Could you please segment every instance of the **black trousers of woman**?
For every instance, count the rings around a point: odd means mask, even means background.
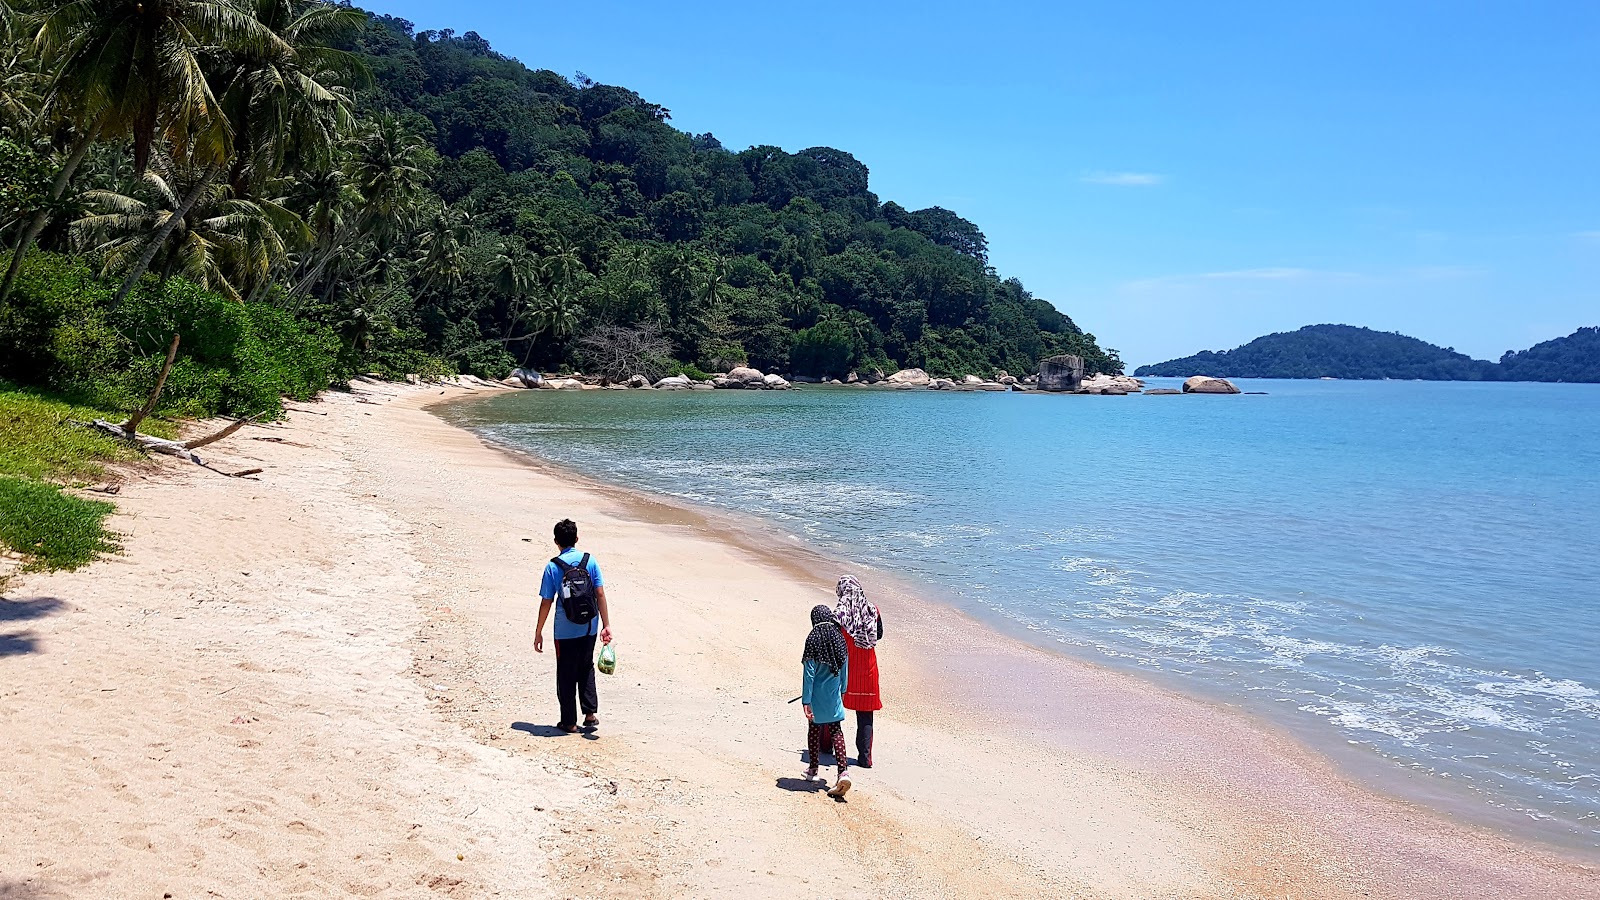
[[[857,750],[858,765],[863,768],[872,768],[872,754],[874,715],[874,711],[858,711],[856,713],[856,731],[855,742]]]

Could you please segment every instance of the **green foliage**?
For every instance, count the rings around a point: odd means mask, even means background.
[[[31,148],[22,146],[10,140],[0,138],[0,223],[12,222],[44,205],[52,172],[49,161]]]
[[[109,415],[100,410],[78,406],[21,390],[0,380],[0,543],[28,558],[26,569],[71,569],[91,561],[97,553],[114,551],[117,545],[101,523],[114,507],[108,503],[84,500],[65,493],[49,480],[83,481],[104,475],[101,462],[138,460],[139,452],[111,437],[73,424]],[[151,421],[152,430],[171,437],[170,429]]]
[[[100,462],[137,460],[141,456],[128,445],[104,434],[72,424],[110,415],[104,411],[47,398],[0,382],[0,475],[18,476],[37,480],[50,479],[84,480],[102,475]],[[170,437],[171,433],[152,421],[150,430]]]
[[[810,376],[842,378],[849,372],[861,351],[860,340],[843,323],[836,321],[825,321],[797,333],[791,353],[793,371],[797,374]]]
[[[1205,351],[1190,357],[1139,367],[1137,375],[1185,377],[1198,374],[1216,377],[1265,378],[1308,378],[1329,377],[1347,379],[1498,380],[1502,375],[1495,365],[1403,335],[1344,325],[1310,325],[1296,331],[1266,335],[1231,351]]]
[[[1600,327],[1580,328],[1570,335],[1537,344],[1525,351],[1505,353],[1500,361],[1502,379],[1517,381],[1566,382],[1600,383]]]
[[[711,134],[690,135],[671,127],[669,111],[626,88],[527,68],[472,32],[418,31],[403,20],[333,4],[272,0],[216,8],[172,3],[146,15],[133,0],[53,5],[41,41],[9,50],[39,56],[38,71],[11,105],[55,104],[32,118],[62,122],[54,147],[0,146],[0,239],[18,237],[18,223],[42,209],[59,218],[37,236],[41,249],[75,252],[87,265],[33,276],[14,302],[27,308],[0,326],[0,340],[22,356],[0,366],[15,376],[126,408],[149,383],[171,329],[183,333],[183,352],[168,389],[174,410],[255,412],[277,391],[299,394],[353,373],[504,375],[514,364],[557,369],[581,364],[586,337],[601,333],[655,333],[666,340],[671,359],[716,371],[744,362],[770,372],[920,364],[951,374],[1032,370],[1041,356],[1068,344],[1115,372],[1121,364],[1048,303],[989,269],[987,239],[976,224],[945,208],[908,210],[873,194],[866,165],[834,147],[727,149]],[[50,200],[38,173],[77,168],[63,201]],[[110,298],[88,266],[124,280],[132,294]],[[224,309],[196,284],[246,302]]]
[[[171,335],[180,334],[180,352],[162,394],[163,410],[182,415],[277,415],[280,395],[305,399],[330,385],[339,348],[338,339],[329,328],[305,321],[270,303],[228,301],[180,278],[142,285],[118,308],[109,307],[113,288],[80,261],[49,253],[33,253],[25,262],[8,306],[0,315],[0,375],[80,398],[90,405],[127,411],[139,406],[156,382]]]
[[[99,554],[113,552],[119,548],[113,537],[103,526],[103,520],[116,509],[111,503],[83,499],[65,493],[55,485],[0,475],[0,543],[30,558],[23,571],[76,569],[94,560]]]
[[[668,374],[685,376],[695,381],[705,381],[711,379],[711,374],[706,372],[691,364],[674,362],[671,366]]]

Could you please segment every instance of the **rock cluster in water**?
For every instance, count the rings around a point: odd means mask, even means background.
[[[700,381],[681,374],[664,377],[654,381],[639,373],[619,382],[597,376],[544,374],[518,367],[499,383],[513,387],[552,390],[610,389],[615,390],[788,390],[796,384],[817,384],[903,390],[976,391],[1023,391],[1048,390],[1058,393],[1116,396],[1145,392],[1144,381],[1130,376],[1098,374],[1079,380],[1069,371],[1055,375],[1053,384],[1073,383],[1071,390],[1043,388],[1044,379],[1033,375],[1018,378],[1000,370],[988,378],[970,374],[957,379],[933,377],[920,368],[904,368],[886,376],[882,371],[850,372],[845,379],[799,376],[787,377],[742,366]],[[1152,390],[1150,394],[1204,393],[1237,394],[1241,391],[1228,380],[1197,376],[1186,381],[1181,392],[1169,389]]]

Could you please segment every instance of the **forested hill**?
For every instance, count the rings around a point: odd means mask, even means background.
[[[1033,371],[1042,355],[1081,353],[1092,371],[1121,372],[1121,362],[1056,308],[988,266],[986,237],[975,224],[942,207],[914,210],[881,200],[869,189],[868,168],[845,151],[819,146],[791,153],[774,146],[727,149],[711,134],[692,135],[672,128],[668,110],[628,89],[527,67],[494,51],[476,32],[417,31],[405,20],[372,14],[362,32],[342,45],[364,61],[373,83],[357,92],[361,116],[393,116],[399,130],[425,139],[438,158],[416,161],[423,175],[408,201],[420,209],[418,237],[394,242],[438,272],[417,275],[374,310],[371,296],[329,281],[330,302],[385,316],[390,327],[418,336],[429,351],[494,376],[516,359],[546,366],[585,364],[584,339],[598,332],[668,349],[676,360],[712,371],[743,361],[765,370],[839,375],[851,368],[917,366],[945,375]],[[531,263],[519,285],[517,260]]]
[[[1507,352],[1500,360],[1501,375],[1505,380],[1526,381],[1600,383],[1600,327],[1580,328],[1570,335],[1541,343],[1521,352]]]
[[[1187,376],[1201,374],[1222,377],[1255,378],[1301,378],[1463,380],[1499,380],[1498,366],[1408,336],[1345,325],[1310,325],[1293,332],[1268,334],[1233,350],[1219,352],[1205,351],[1189,357],[1138,367],[1137,376]]]

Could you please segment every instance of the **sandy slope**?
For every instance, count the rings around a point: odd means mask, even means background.
[[[1316,760],[1232,715],[1015,643],[937,607],[879,589],[891,632],[881,651],[887,704],[877,766],[843,804],[797,788],[804,729],[795,696],[806,609],[829,596],[814,557],[751,525],[716,521],[522,464],[419,409],[463,389],[368,387],[293,412],[289,428],[250,428],[216,452],[219,468],[266,467],[258,482],[176,465],[125,486],[115,527],[127,532],[127,554],[78,573],[13,584],[0,613],[0,897],[573,896],[1590,897],[1600,895],[1597,871],[1446,823],[1348,786]],[[622,654],[618,675],[601,680],[603,730],[595,739],[554,735],[553,655],[532,653],[533,595],[553,520],[570,514],[605,570]]]

